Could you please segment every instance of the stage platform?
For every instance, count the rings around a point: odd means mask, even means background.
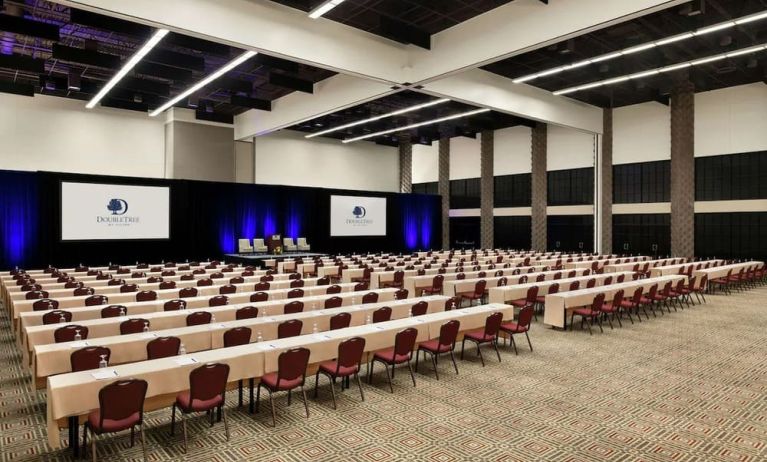
[[[291,253],[273,254],[251,253],[239,253],[225,254],[226,260],[235,262],[264,267],[266,260],[272,260],[281,261],[287,259],[322,257],[328,255],[324,253],[308,252],[289,252]]]

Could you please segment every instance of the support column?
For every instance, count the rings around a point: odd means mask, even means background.
[[[480,223],[481,243],[481,248],[488,249],[494,248],[494,215],[493,211],[494,205],[494,131],[488,130],[481,133],[480,155],[481,157],[480,165],[481,171],[481,219]]]
[[[451,248],[450,241],[449,225],[450,195],[450,138],[446,137],[441,137],[438,143],[438,191],[441,196],[442,204],[441,210],[442,220],[442,246],[443,250],[447,250]]]
[[[671,135],[671,255],[677,257],[693,257],[695,248],[694,241],[694,181],[695,177],[694,164],[694,85],[688,81],[679,82],[672,90],[670,115]]]
[[[531,207],[532,234],[531,245],[532,249],[538,251],[545,251],[547,246],[547,217],[546,213],[547,205],[547,124],[538,122],[532,131],[532,163],[531,184],[532,188]]]
[[[613,167],[612,163],[613,151],[613,112],[612,108],[606,108],[603,112],[603,129],[601,151],[601,161],[600,165],[601,175],[601,182],[600,186],[601,198],[600,220],[601,222],[601,245],[598,253],[607,254],[612,253],[612,231],[613,227],[612,220],[613,188]]]
[[[399,137],[399,160],[400,182],[400,193],[412,193],[412,142],[409,134],[405,134]]]

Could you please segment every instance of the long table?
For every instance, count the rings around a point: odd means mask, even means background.
[[[725,262],[721,260],[708,260],[710,261],[696,262],[691,262],[657,267],[650,269],[651,276],[655,277],[664,275],[675,274],[680,274],[680,269],[684,274],[688,271],[690,267],[694,268],[700,265],[707,268],[713,265],[719,265]]]
[[[539,282],[534,281],[521,284],[511,284],[506,286],[491,288],[489,291],[489,301],[492,303],[505,303],[514,300],[525,299],[528,289],[535,286],[539,288],[538,296],[543,296],[547,294],[549,287],[556,283],[559,283],[559,292],[568,292],[570,285],[574,282],[579,282],[580,286],[585,286],[589,280],[594,279],[597,287],[603,286],[606,279],[610,277],[614,284],[618,276],[623,275],[626,280],[630,280],[632,276],[632,272],[624,272],[620,273],[598,274],[579,276],[572,278],[558,279],[560,280],[549,279]]]
[[[696,277],[696,284],[699,284],[703,275],[706,275],[709,281],[713,279],[726,276],[731,269],[733,275],[738,273],[741,269],[748,270],[757,268],[764,265],[764,262],[760,261],[748,261],[750,262],[745,262],[727,265],[705,268],[694,271],[692,275]]]
[[[634,267],[638,265],[641,270],[645,265],[649,264],[649,267],[654,268],[654,267],[674,265],[680,262],[684,262],[687,260],[683,258],[667,258],[665,259],[648,260],[643,262],[628,262],[605,265],[603,270],[606,272],[612,272],[633,271]]]

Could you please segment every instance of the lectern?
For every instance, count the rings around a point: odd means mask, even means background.
[[[270,236],[266,240],[266,244],[268,248],[269,253],[274,254],[282,254],[282,238],[280,234],[275,234]]]

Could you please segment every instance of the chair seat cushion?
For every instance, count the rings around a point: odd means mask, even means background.
[[[536,302],[540,304],[544,304],[545,302],[545,296],[540,296],[536,298]]]
[[[346,366],[338,368],[337,361],[329,361],[319,365],[320,370],[328,374],[333,376],[344,377],[357,373],[358,369],[357,365],[346,367]]]
[[[634,308],[635,306],[633,301],[631,300],[625,300],[621,302],[620,306],[624,308]]]
[[[518,300],[513,300],[508,303],[516,307],[525,307],[527,304],[527,300],[525,299],[516,299]]]
[[[420,344],[419,348],[433,353],[442,353],[450,351],[452,349],[452,345],[440,345],[439,339],[433,339],[428,341],[427,341]]]
[[[460,295],[463,298],[470,299],[474,300],[482,298],[483,295],[472,293],[464,293]]]
[[[529,326],[521,326],[514,322],[510,322],[501,325],[500,328],[503,331],[513,333],[523,333],[529,331]]]
[[[492,335],[486,335],[483,328],[483,330],[480,330],[466,333],[464,337],[474,341],[481,342],[488,342],[493,341],[495,337]]]
[[[583,308],[579,308],[574,310],[573,313],[581,316],[585,316],[587,317],[592,316],[596,316],[600,313],[596,311],[594,311],[589,307],[585,307]]]
[[[652,297],[652,300],[657,301],[662,301],[666,300],[667,297],[664,295],[659,295],[659,294]]]
[[[613,306],[612,302],[606,302],[608,303],[604,303],[601,309],[602,312],[608,313],[612,313],[618,310],[617,309],[617,308]]]
[[[279,387],[277,383],[278,379],[278,374],[273,372],[264,375],[260,382],[274,391],[285,390],[289,390],[295,388],[299,386],[303,383],[303,378],[302,376],[292,380],[287,380],[283,379],[279,381]]]
[[[640,300],[640,303],[643,304],[649,304],[653,302],[654,301],[649,298],[644,296],[642,296]]]
[[[390,364],[398,364],[403,363],[409,361],[411,354],[405,354],[395,355],[394,349],[389,349],[379,352],[375,353],[374,359],[378,359]]]
[[[178,407],[187,412],[201,412],[218,407],[223,401],[223,397],[219,394],[213,398],[206,400],[195,399],[190,402],[190,393],[188,390],[177,395],[176,400]]]
[[[141,417],[139,412],[137,412],[124,419],[116,420],[108,419],[104,419],[103,426],[101,426],[100,417],[100,410],[95,410],[88,415],[88,424],[93,431],[98,434],[108,432],[116,432],[131,428],[131,427],[140,423]]]

